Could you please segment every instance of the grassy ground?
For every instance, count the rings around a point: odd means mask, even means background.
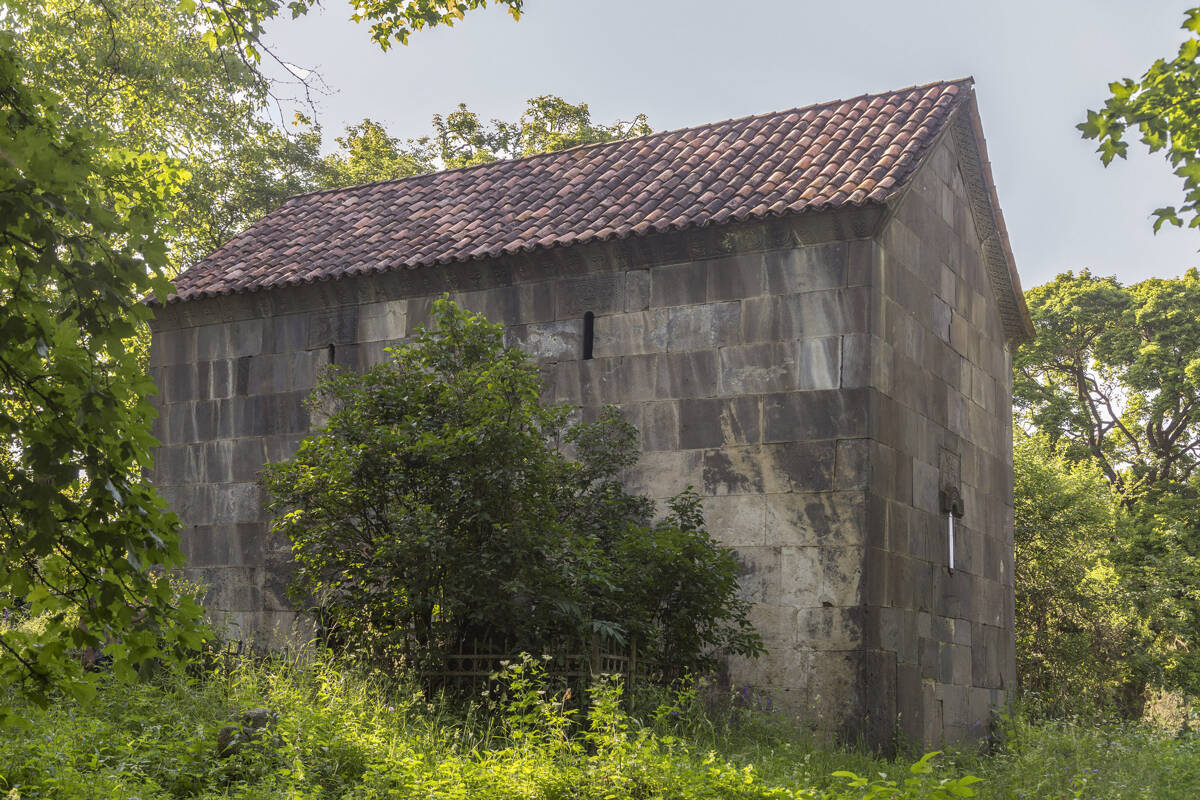
[[[585,724],[528,671],[514,671],[507,699],[462,715],[424,701],[419,693],[316,661],[305,664],[245,665],[228,674],[165,675],[150,684],[103,686],[95,702],[83,708],[67,702],[32,712],[26,729],[0,733],[0,798],[271,798],[806,798],[828,800],[869,797],[944,798],[974,795],[983,798],[1200,799],[1200,739],[1136,726],[1009,722],[1001,730],[1003,743],[986,757],[967,751],[948,753],[925,762],[876,760],[859,753],[833,752],[814,746],[769,715],[738,710],[704,713],[694,693],[667,695],[639,703],[642,709],[626,713],[613,690],[596,692]],[[279,714],[273,733],[222,759],[215,754],[217,733],[240,710],[266,706]]]

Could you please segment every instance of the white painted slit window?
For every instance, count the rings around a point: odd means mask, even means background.
[[[948,486],[940,492],[941,510],[946,517],[947,545],[947,562],[948,570],[952,573],[956,567],[955,555],[956,551],[956,530],[965,512],[965,506],[961,493],[957,487]]]
[[[955,567],[955,536],[954,517],[952,513],[947,514],[948,530],[948,567],[951,572]]]

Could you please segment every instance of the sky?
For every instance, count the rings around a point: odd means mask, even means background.
[[[1110,80],[1140,76],[1155,58],[1174,56],[1185,35],[1180,29],[1185,5],[1157,0],[1008,0],[1001,2],[914,0],[754,0],[526,0],[522,19],[515,23],[502,7],[472,12],[456,26],[415,33],[408,44],[382,53],[370,39],[367,26],[350,22],[349,4],[333,0],[302,19],[273,22],[266,37],[275,55],[318,73],[332,92],[317,99],[317,116],[329,143],[346,126],[369,116],[404,139],[429,133],[432,114],[453,111],[461,101],[485,118],[517,119],[529,97],[552,93],[590,106],[593,121],[607,123],[645,112],[654,130],[666,130],[973,75],[998,194],[1024,288],[1040,285],[1064,270],[1087,268],[1130,284],[1148,277],[1173,277],[1200,263],[1200,230],[1151,229],[1152,209],[1181,201],[1181,184],[1161,157],[1132,146],[1130,159],[1105,168],[1074,126],[1105,101]]]

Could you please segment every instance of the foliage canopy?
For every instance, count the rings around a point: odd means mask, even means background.
[[[1117,157],[1126,158],[1129,145],[1127,137],[1132,129],[1151,153],[1162,152],[1183,184],[1184,200],[1183,204],[1165,206],[1153,211],[1155,231],[1164,225],[1200,227],[1200,7],[1186,10],[1182,28],[1189,34],[1173,58],[1160,58],[1154,62],[1138,81],[1128,78],[1109,83],[1110,97],[1099,111],[1088,110],[1086,120],[1077,126],[1084,138],[1097,140],[1101,161],[1107,166]]]
[[[16,55],[11,34],[0,35],[0,205],[3,228],[0,261],[0,491],[0,620],[0,681],[28,685],[37,698],[56,685],[84,696],[91,688],[70,649],[103,648],[123,674],[175,643],[197,644],[197,607],[185,599],[177,602],[165,575],[153,569],[178,566],[177,521],[139,474],[153,443],[146,424],[153,413],[145,397],[152,388],[126,341],[150,312],[140,301],[147,292],[166,293],[164,245],[158,219],[184,176],[170,161],[116,147],[98,131],[65,127],[55,100],[32,87],[37,70]],[[14,624],[38,616],[39,628]]]
[[[637,432],[611,408],[590,423],[572,422],[570,409],[541,405],[538,370],[521,351],[504,344],[502,329],[444,299],[436,302],[431,323],[385,362],[360,375],[338,371],[323,378],[314,395],[315,408],[329,415],[326,425],[304,441],[291,461],[268,466],[264,477],[276,523],[293,541],[299,596],[313,598],[327,637],[373,657],[431,666],[464,644],[479,643],[536,653],[586,646],[594,633],[638,641],[639,651],[679,671],[708,669],[719,652],[756,655],[762,647],[748,620],[749,604],[738,593],[736,558],[704,533],[698,497],[689,491],[674,499],[664,520],[652,522],[653,502],[623,490],[619,473],[637,459]]]
[[[337,138],[339,151],[325,157],[318,170],[316,181],[328,189],[427,173],[439,168],[455,168],[556,151],[580,145],[604,142],[649,134],[651,130],[643,113],[630,122],[617,122],[607,125],[593,121],[587,103],[573,104],[553,94],[528,99],[525,110],[516,122],[497,120],[485,123],[463,103],[450,114],[433,116],[433,134],[405,141],[391,136],[381,124],[370,119],[347,127],[343,136]]]
[[[1200,492],[1200,274],[1193,269],[1177,279],[1148,279],[1127,288],[1112,278],[1066,273],[1026,294],[1038,336],[1014,354],[1014,397],[1017,425],[1036,432],[1052,453],[1066,464],[1095,465],[1125,512],[1113,530],[1108,556],[1125,594],[1139,615],[1139,653],[1126,650],[1123,668],[1141,688],[1153,684],[1200,694],[1200,517],[1196,510]],[[1062,526],[1046,519],[1048,530],[1074,531],[1066,546],[1069,551],[1096,540],[1088,525],[1106,529],[1098,520]],[[1075,473],[1065,473],[1049,497],[1090,497],[1078,487]],[[1119,613],[1109,623],[1124,626]],[[1058,569],[1050,561],[1036,568]]]
[[[115,146],[174,159],[190,176],[165,198],[159,213],[159,232],[168,246],[167,256],[173,274],[216,249],[234,234],[282,202],[288,196],[312,188],[312,175],[319,165],[320,132],[303,125],[292,132],[270,121],[271,87],[262,74],[226,49],[212,49],[202,40],[203,16],[172,0],[107,0],[103,4],[76,0],[43,0],[10,5],[17,47],[37,76],[39,89],[56,95],[64,127],[103,132]]]
[[[1038,336],[1014,354],[1014,397],[1019,421],[1045,433],[1076,458],[1092,457],[1128,505],[1191,481],[1200,462],[1200,273],[1193,269],[1177,279],[1149,279],[1130,287],[1085,272],[1060,274],[1054,281],[1028,291],[1027,300]]]
[[[1139,679],[1146,671],[1144,644],[1149,638],[1128,583],[1118,570],[1123,555],[1118,535],[1126,521],[1117,498],[1093,462],[1074,463],[1053,454],[1044,437],[1028,437],[1017,430],[1014,445],[1014,518],[1016,645],[1019,683],[1028,709],[1034,706],[1051,717],[1079,711],[1132,713],[1140,709]]]
[[[151,383],[142,370],[138,342],[144,340],[148,296],[167,297],[172,264],[197,256],[296,189],[292,167],[315,158],[316,139],[285,136],[262,118],[269,88],[256,64],[262,23],[282,9],[276,0],[198,3],[194,0],[18,0],[5,5],[0,57],[0,354],[0,685],[20,687],[41,702],[60,689],[85,697],[95,686],[83,669],[87,653],[103,651],[117,673],[126,676],[151,659],[200,644],[199,608],[172,588],[166,572],[181,564],[176,521],[141,475],[154,443],[149,433]],[[377,41],[404,41],[411,30],[452,22],[485,1],[403,0],[355,6],[359,15],[377,21]],[[0,697],[0,723],[10,721],[11,706]],[[521,0],[502,0],[516,15]],[[293,15],[312,4],[292,3]]]

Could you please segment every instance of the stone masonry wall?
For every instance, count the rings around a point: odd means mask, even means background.
[[[732,680],[771,692],[785,708],[804,715],[820,730],[838,732],[859,716],[854,652],[859,647],[866,502],[861,473],[870,404],[861,355],[868,327],[870,241],[762,248],[766,235],[750,233],[750,246],[716,257],[642,266],[627,259],[592,259],[592,272],[452,293],[460,303],[506,325],[508,336],[540,362],[548,400],[591,408],[615,402],[641,431],[644,457],[628,476],[630,486],[662,500],[693,484],[704,496],[709,527],[722,541],[737,548],[746,565],[744,588],[755,601],[754,619],[771,652],[756,662],[732,664]],[[194,576],[213,587],[207,603],[244,634],[282,642],[296,619],[285,598],[289,557],[287,543],[270,534],[255,476],[264,462],[289,457],[310,425],[303,401],[328,362],[360,369],[384,358],[383,347],[402,342],[426,317],[435,294],[293,311],[288,289],[277,292],[279,307],[260,317],[234,297],[163,308],[154,339],[151,368],[161,389],[155,481],[185,524],[184,547]],[[582,360],[583,315],[595,314],[594,359]]]
[[[988,278],[953,138],[943,137],[879,237],[874,266],[870,382],[877,392],[871,428],[867,493],[868,551],[864,577],[869,668],[861,681],[887,701],[880,705],[885,714],[873,722],[878,729],[898,725],[907,739],[934,744],[985,735],[991,707],[1003,705],[1014,685],[1011,397],[1011,365],[1004,331]],[[956,523],[955,570],[949,571],[948,521],[939,504],[939,489],[957,487],[965,500],[965,517]]]

